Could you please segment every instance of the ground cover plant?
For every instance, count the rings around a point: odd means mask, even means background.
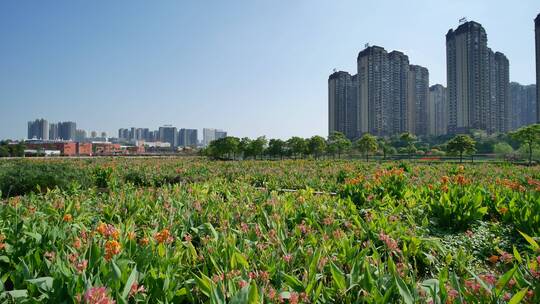
[[[35,160],[0,163],[0,185],[9,170],[30,171],[37,180],[59,168],[68,168],[70,183],[51,183],[39,188],[27,187],[15,194],[2,192],[0,211],[0,300],[10,303],[377,303],[540,303],[540,167],[485,164],[429,164],[327,160],[250,161],[219,162],[198,158],[118,159]]]

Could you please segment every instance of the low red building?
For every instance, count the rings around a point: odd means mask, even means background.
[[[120,144],[115,144],[107,142],[95,142],[91,145],[93,145],[93,155],[119,155],[123,154]]]
[[[62,156],[77,156],[77,148],[75,142],[25,142],[24,144],[26,148],[30,149],[39,150],[55,150],[60,151]]]
[[[77,155],[82,156],[91,156],[93,151],[92,144],[90,143],[77,143]]]

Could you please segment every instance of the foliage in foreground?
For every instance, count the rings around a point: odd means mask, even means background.
[[[113,164],[87,164],[93,171],[95,187],[88,190],[52,191],[7,199],[0,207],[0,297],[21,302],[50,302],[109,303],[114,299],[118,303],[227,303],[332,303],[538,303],[540,299],[540,250],[535,237],[540,236],[540,175],[537,168],[489,166],[427,166],[399,164],[369,165],[358,162],[248,162],[235,164],[177,160],[145,161],[126,160]],[[155,184],[161,175],[180,178],[180,182]],[[136,172],[151,182],[135,185],[131,180]],[[300,191],[294,193],[272,190],[293,185]],[[308,185],[338,193],[315,194]],[[487,226],[494,237],[485,237]]]

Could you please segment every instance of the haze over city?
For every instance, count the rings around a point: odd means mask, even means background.
[[[455,27],[462,16],[481,23],[486,30],[490,47],[504,53],[510,61],[510,80],[526,84],[535,84],[534,30],[533,19],[540,10],[539,1],[387,1],[305,1],[249,1],[190,3],[167,1],[152,6],[142,1],[88,2],[57,1],[52,4],[39,1],[3,1],[0,7],[0,138],[24,138],[27,121],[40,117],[53,121],[76,121],[79,128],[116,134],[118,128],[131,126],[155,128],[164,124],[201,129],[205,127],[226,129],[230,135],[255,137],[261,135],[276,137],[327,135],[328,77],[332,69],[356,71],[356,55],[367,43],[405,52],[413,63],[429,68],[430,84],[446,84],[445,33]]]

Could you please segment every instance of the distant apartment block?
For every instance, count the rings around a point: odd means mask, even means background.
[[[177,128],[169,125],[164,125],[166,126],[159,127],[159,141],[164,142],[170,143],[171,147],[177,147],[178,145],[177,141],[178,137],[178,133]]]
[[[537,89],[537,85],[522,85],[515,82],[510,82],[510,96],[512,112],[511,119],[511,129],[516,129],[523,126],[536,123],[537,115],[536,99]]]
[[[428,117],[428,135],[434,136],[438,136],[445,135],[447,132],[448,119],[447,102],[447,89],[443,86],[439,84],[435,84],[429,88],[429,95],[427,107]]]
[[[204,128],[203,131],[203,146],[207,146],[213,141],[217,139],[226,137],[228,133],[222,130],[209,128]]]
[[[195,129],[187,129],[183,128],[179,130],[178,135],[178,145],[182,147],[196,147],[198,144],[198,131]]]
[[[48,140],[49,138],[49,125],[47,120],[43,119],[36,119],[36,120],[28,122],[27,138],[29,139]]]
[[[410,65],[408,56],[401,52],[397,51],[388,52],[380,46],[368,46],[359,53],[357,60],[357,75],[351,76],[348,72],[341,71],[331,74],[328,81],[329,134],[335,131],[343,132],[350,140],[358,139],[364,132],[379,136],[388,136],[408,132],[420,135],[427,135],[428,117],[427,108],[429,84],[429,73],[426,68],[416,65]]]
[[[508,131],[510,125],[509,120],[510,115],[509,86],[509,63],[505,55],[499,52],[493,52],[488,47],[488,41],[486,32],[482,25],[473,21],[460,24],[456,30],[450,29],[446,36],[447,70],[447,81],[449,112],[449,121],[448,132],[452,134],[463,132],[473,129],[485,130],[491,133]]]

